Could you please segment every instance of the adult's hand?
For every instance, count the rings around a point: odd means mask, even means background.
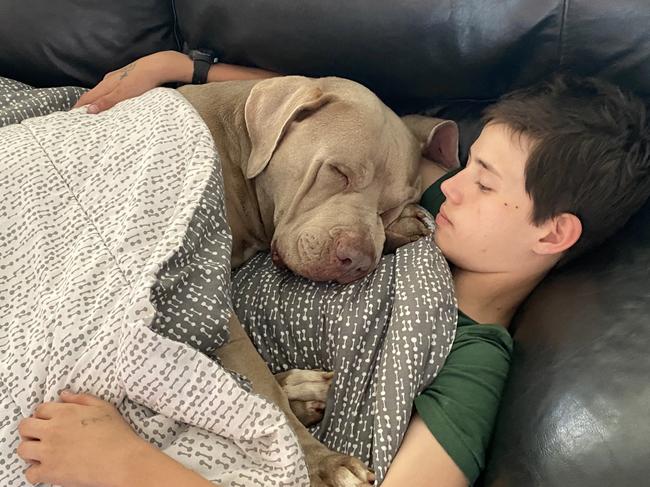
[[[219,487],[171,458],[136,434],[111,404],[91,395],[65,392],[60,395],[61,402],[50,402],[39,405],[32,416],[21,421],[18,428],[21,439],[16,453],[30,465],[25,472],[26,479],[32,484],[41,483],[64,485],[68,487],[159,487]]]
[[[124,484],[123,479],[127,474],[128,467],[142,452],[151,447],[146,442],[136,435],[111,404],[88,394],[61,393],[61,402],[50,402],[39,405],[32,416],[21,421],[18,428],[22,440],[17,448],[17,454],[31,465],[25,473],[27,480],[33,484],[42,482],[63,485],[67,487],[84,487],[98,484],[111,486]]]
[[[89,91],[82,95],[73,108],[88,105],[87,113],[98,113],[110,108],[120,101],[138,96],[153,88],[172,81],[188,82],[191,77],[193,67],[192,62],[186,55],[175,51],[162,51],[141,58],[120,69],[108,73],[99,84]]]

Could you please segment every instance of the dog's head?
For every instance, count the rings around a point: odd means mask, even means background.
[[[295,76],[264,80],[254,86],[245,104],[245,120],[251,143],[251,155],[243,170],[247,178],[254,179],[260,205],[272,205],[275,231],[272,242],[273,259],[278,264],[287,266],[296,273],[316,281],[333,280],[344,283],[360,278],[375,268],[379,260],[385,238],[384,227],[399,216],[405,205],[417,201],[421,193],[418,169],[421,156],[427,150],[406,125],[371,92],[360,84],[340,78],[313,79]]]

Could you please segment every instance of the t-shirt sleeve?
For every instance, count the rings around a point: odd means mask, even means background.
[[[512,339],[505,329],[497,325],[476,324],[459,327],[454,343],[444,366],[435,379],[414,401],[415,408],[436,439],[467,477],[470,485],[474,483],[485,464],[485,453],[490,440],[500,400],[509,369],[512,350]]]

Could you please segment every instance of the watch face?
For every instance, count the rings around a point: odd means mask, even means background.
[[[201,50],[192,50],[190,53],[190,59],[195,60],[206,62],[212,64],[217,63],[218,59],[213,53]]]

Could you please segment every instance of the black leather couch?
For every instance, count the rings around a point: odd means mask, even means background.
[[[104,73],[152,51],[178,48],[185,39],[191,46],[216,48],[227,62],[255,65],[284,73],[345,76],[365,83],[399,112],[423,111],[460,121],[462,155],[479,132],[478,115],[483,107],[501,94],[561,70],[604,77],[650,98],[650,3],[646,0],[477,0],[395,2],[391,0],[360,0],[350,2],[233,0],[145,0],[87,1],[1,0],[0,5],[0,74],[40,86],[63,84],[94,85]],[[614,239],[544,281],[522,308],[514,321],[515,354],[482,484],[488,486],[616,486],[647,485],[650,471],[650,380],[650,201]]]

